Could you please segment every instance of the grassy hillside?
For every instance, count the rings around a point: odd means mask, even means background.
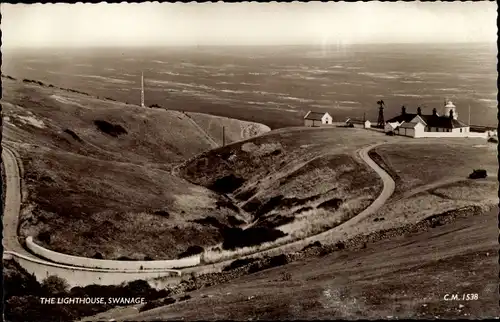
[[[350,218],[366,207],[376,198],[382,187],[380,179],[357,155],[357,149],[384,139],[380,134],[359,129],[331,128],[310,129],[296,128],[274,132],[249,140],[206,152],[184,163],[178,172],[181,176],[191,182],[208,188],[213,191],[228,194],[244,210],[250,214],[253,220],[252,228],[276,228],[287,234],[275,241],[280,243],[314,234],[335,226]],[[216,251],[205,258],[214,260],[220,256],[230,256]]]
[[[173,258],[191,246],[208,246],[221,240],[220,232],[212,227],[193,221],[210,216],[230,226],[242,223],[238,209],[222,196],[171,175],[170,168],[186,159],[213,147],[203,122],[196,126],[189,117],[180,112],[157,109],[145,109],[109,100],[102,100],[78,93],[33,83],[19,82],[3,78],[3,100],[4,138],[14,142],[21,157],[25,172],[24,177],[29,194],[27,203],[23,206],[20,232],[22,236],[43,234],[37,240],[46,247],[71,254],[109,258]],[[230,120],[228,138],[234,141],[244,139],[250,131],[241,131],[245,126],[266,129],[252,124],[238,125],[238,121]],[[224,119],[208,116],[220,123],[224,125]]]
[[[497,152],[497,146],[480,139],[447,139],[436,142],[422,141],[411,142],[411,144],[396,144],[378,147],[370,154],[390,172],[396,182],[396,190],[391,200],[375,215],[383,220],[369,224],[375,228],[386,228],[420,220],[431,215],[471,205],[493,205],[498,203],[498,186],[497,173],[498,169]],[[467,177],[474,169],[485,169],[488,173],[488,178],[473,180]]]
[[[172,304],[149,310],[134,310],[129,310],[122,315],[118,312],[108,312],[95,316],[93,320],[107,320],[114,317],[117,321],[139,320],[148,321],[185,319],[189,320],[275,320],[370,319],[414,318],[431,319],[481,318],[498,316],[498,285],[497,281],[498,249],[497,208],[486,214],[459,219],[452,224],[414,233],[391,240],[379,241],[362,249],[337,251],[311,260],[294,262],[287,265],[259,271],[230,281],[189,292],[190,298],[187,302]],[[480,300],[460,301],[443,301],[445,294],[477,294]]]

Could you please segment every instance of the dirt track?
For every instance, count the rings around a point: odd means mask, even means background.
[[[2,160],[5,166],[6,180],[5,205],[3,221],[3,244],[4,250],[14,251],[24,255],[31,256],[21,245],[18,240],[17,229],[18,225],[21,202],[19,170],[14,154],[10,151],[8,147],[3,146],[2,153]]]
[[[233,319],[238,320],[261,319],[321,319],[344,318],[386,318],[390,317],[405,318],[482,318],[499,316],[498,297],[498,235],[497,222],[498,208],[486,214],[459,219],[449,225],[439,226],[429,231],[371,244],[365,249],[357,251],[340,251],[322,258],[298,262],[246,276],[227,283],[191,292],[192,299],[185,302],[126,316],[117,313],[100,315],[100,319],[133,320],[198,320]],[[477,294],[478,300],[444,301],[445,294],[458,294],[461,300],[463,294]]]

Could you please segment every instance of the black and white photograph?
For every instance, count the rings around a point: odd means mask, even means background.
[[[93,321],[200,321],[301,320],[496,319],[500,318],[498,222],[499,211],[497,2],[491,1],[308,2],[186,2],[1,4],[1,143],[3,279],[2,320],[14,322]]]

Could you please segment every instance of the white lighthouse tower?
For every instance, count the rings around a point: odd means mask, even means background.
[[[452,115],[453,119],[457,120],[458,118],[458,114],[456,110],[456,106],[449,100],[446,103],[445,107],[444,105],[444,116],[450,116],[450,114]]]
[[[144,76],[142,71],[141,76],[141,107],[145,107],[144,100]]]

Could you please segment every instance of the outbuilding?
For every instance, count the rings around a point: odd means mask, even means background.
[[[325,112],[310,111],[305,115],[304,120],[304,125],[310,127],[319,126],[328,124],[332,125],[333,119],[329,113]]]

